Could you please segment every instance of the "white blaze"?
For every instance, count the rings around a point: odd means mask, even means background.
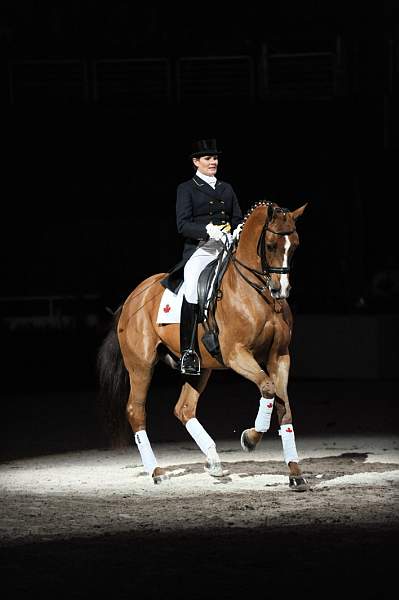
[[[284,298],[286,297],[289,290],[289,285],[288,274],[282,274],[280,277],[280,283],[281,287],[280,296]],[[291,243],[287,234],[285,237],[284,253],[283,266],[284,268],[288,267],[288,254]]]

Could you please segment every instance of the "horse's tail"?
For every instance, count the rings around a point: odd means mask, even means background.
[[[130,390],[130,384],[128,372],[125,367],[116,331],[122,308],[119,308],[114,314],[113,322],[109,331],[102,343],[99,349],[97,357],[97,369],[100,391],[100,406],[105,432],[110,443],[114,447],[121,447],[127,445],[129,438],[129,431],[131,436],[131,432],[126,415],[126,407]]]

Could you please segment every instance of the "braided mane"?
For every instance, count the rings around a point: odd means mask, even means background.
[[[251,215],[254,211],[256,209],[261,206],[267,206],[267,204],[268,204],[266,200],[264,200],[256,203],[247,211],[243,219],[243,226],[245,226],[247,220]]]

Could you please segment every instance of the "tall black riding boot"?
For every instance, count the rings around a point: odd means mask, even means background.
[[[197,345],[197,332],[198,310],[198,305],[196,304],[188,303],[184,296],[181,310],[180,329],[181,368],[181,373],[188,375],[200,375],[200,360],[196,351]]]

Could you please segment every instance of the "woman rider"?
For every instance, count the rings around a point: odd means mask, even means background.
[[[216,178],[218,166],[218,158],[221,153],[217,148],[215,139],[198,140],[193,144],[191,157],[196,173],[191,179],[180,184],[177,189],[176,216],[178,232],[184,236],[183,259],[163,283],[172,291],[176,291],[181,281],[176,281],[177,272],[184,268],[184,294],[181,313],[180,336],[181,372],[188,375],[200,375],[200,359],[195,349],[196,340],[198,305],[197,289],[198,279],[205,266],[217,257],[223,248],[223,242],[229,242],[239,234],[242,214],[237,198],[231,185]],[[234,229],[233,237],[229,232]]]

